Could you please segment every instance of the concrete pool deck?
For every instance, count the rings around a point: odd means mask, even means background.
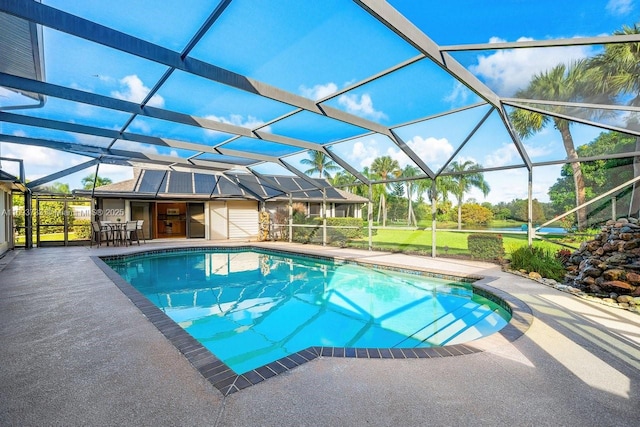
[[[98,247],[43,248],[11,252],[0,260],[0,425],[154,425],[250,426],[353,425],[577,425],[637,425],[640,415],[640,315],[589,302],[504,271],[492,264],[305,245],[266,243],[260,246],[295,249],[325,256],[352,257],[370,262],[424,268],[445,273],[496,277],[490,285],[516,296],[530,306],[535,319],[524,335],[512,342],[497,339],[482,353],[430,359],[353,359],[322,357],[226,397],[210,384],[107,277],[89,257],[165,247],[219,245],[201,241],[156,241],[128,248]]]

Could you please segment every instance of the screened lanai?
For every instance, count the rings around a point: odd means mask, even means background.
[[[135,168],[167,170],[263,180],[276,176],[294,177],[305,185],[298,191],[319,191],[329,185],[365,198],[363,229],[356,247],[385,247],[385,231],[434,255],[454,252],[449,244],[438,246],[436,230],[445,229],[522,234],[529,243],[551,230],[584,233],[610,218],[639,215],[640,197],[635,187],[640,177],[640,28],[632,1],[499,2],[478,6],[476,2],[430,2],[366,0],[295,1],[199,0],[188,2],[123,1],[101,2],[0,0],[0,157],[22,160],[30,193],[49,192],[53,183],[64,183],[69,190],[100,188],[96,178],[87,188],[85,177],[95,175],[115,183],[132,179]],[[291,225],[292,208],[280,218],[270,218],[275,225]],[[1,162],[3,172],[19,176],[15,162]],[[399,229],[411,231],[403,239]]]

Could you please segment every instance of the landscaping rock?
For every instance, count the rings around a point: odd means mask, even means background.
[[[602,270],[596,267],[590,266],[585,268],[582,272],[583,276],[585,276],[591,278],[596,278],[602,275],[603,274]],[[613,279],[608,279],[611,280]]]
[[[632,290],[636,287],[628,283],[621,280],[611,280],[609,281],[603,282],[602,285],[608,288],[612,288],[622,290]]]
[[[640,282],[640,274],[636,273],[632,271],[630,271],[626,273],[626,281],[627,281],[633,284],[639,284]]]
[[[620,294],[634,298],[640,297],[640,227],[638,220],[634,218],[621,218],[615,221],[609,220],[598,235],[592,240],[582,243],[579,249],[570,256],[565,266],[568,272],[565,276],[564,283],[581,291],[603,294]],[[624,304],[629,304],[629,300],[625,298]]]
[[[542,279],[542,277],[539,273],[535,272],[530,272],[528,275],[530,279],[538,280]]]

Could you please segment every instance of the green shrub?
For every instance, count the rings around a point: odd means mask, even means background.
[[[486,224],[493,219],[493,212],[489,209],[476,203],[464,203],[461,208],[462,222],[465,224],[475,225],[478,224]]]
[[[363,224],[362,219],[358,218],[343,217],[341,218],[327,218],[327,237],[328,243],[339,242],[345,242],[349,240],[363,238]],[[349,228],[328,228],[330,227],[351,227]]]
[[[502,235],[498,234],[470,234],[467,239],[468,248],[472,257],[474,258],[486,260],[501,260],[504,256],[505,251],[504,251]]]
[[[73,223],[72,231],[75,233],[76,239],[81,240],[85,240],[83,239],[90,240],[91,238],[92,228],[90,219],[75,219]]]
[[[294,223],[292,241],[298,243],[311,243],[322,239],[321,234],[322,234],[321,230],[322,222],[317,218],[305,218],[298,216],[296,219],[296,215],[294,212]],[[312,225],[315,227],[296,227],[296,225]]]
[[[528,272],[538,272],[542,277],[553,279],[560,282],[564,277],[565,269],[562,263],[558,258],[553,250],[532,246],[522,246],[511,252],[511,268],[518,270],[524,270]]]

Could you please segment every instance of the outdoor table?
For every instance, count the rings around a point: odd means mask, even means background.
[[[112,222],[108,224],[113,234],[113,240],[114,246],[122,244],[126,245],[126,236],[125,232],[126,226],[126,222]]]

